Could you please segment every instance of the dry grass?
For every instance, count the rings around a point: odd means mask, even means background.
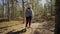
[[[0,23],[0,27],[12,26],[12,25],[21,24],[23,22],[21,21],[10,21],[8,22],[4,22]]]

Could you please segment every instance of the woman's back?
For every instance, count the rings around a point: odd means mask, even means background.
[[[32,16],[32,10],[28,9],[26,11],[26,17]]]

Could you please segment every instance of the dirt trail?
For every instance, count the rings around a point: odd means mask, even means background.
[[[25,24],[22,24],[10,27],[2,29],[0,29],[1,33],[0,31],[0,34],[52,34],[54,33],[48,30],[42,28],[44,28],[43,25],[47,23],[45,22],[41,23],[32,23],[31,28],[27,28],[25,31],[24,27],[25,29]]]
[[[34,23],[32,24],[30,29],[27,29],[27,32],[23,33],[26,34],[52,34],[54,33],[48,30],[49,29],[44,29],[43,25],[48,24],[45,22],[41,23]]]

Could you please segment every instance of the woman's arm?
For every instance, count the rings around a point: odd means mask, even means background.
[[[34,11],[32,9],[32,15],[34,18]]]

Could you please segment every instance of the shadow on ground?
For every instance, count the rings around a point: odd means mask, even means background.
[[[25,28],[19,31],[15,32],[13,32],[11,31],[6,34],[21,34],[26,32],[27,30]]]

